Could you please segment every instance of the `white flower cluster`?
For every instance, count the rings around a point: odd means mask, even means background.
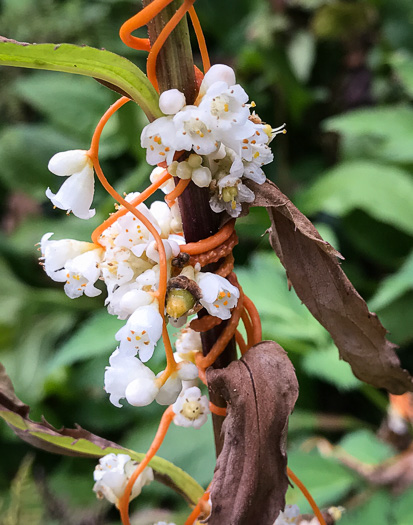
[[[105,498],[110,502],[116,505],[123,494],[127,484],[137,465],[137,462],[133,461],[129,455],[111,453],[101,458],[94,472],[94,485],[93,490],[100,499]],[[153,481],[154,477],[153,471],[151,467],[146,467],[143,472],[139,475],[132,488],[130,499],[131,500],[138,496],[141,492],[143,487]]]
[[[227,66],[219,64],[211,67],[203,79],[196,105],[186,105],[185,95],[175,89],[161,93],[159,105],[166,116],[157,119],[144,128],[141,137],[141,144],[147,151],[146,157],[149,164],[156,165],[165,162],[170,173],[183,179],[192,179],[194,183],[201,187],[210,187],[210,204],[213,211],[218,213],[225,210],[231,217],[236,217],[240,214],[242,202],[252,202],[255,194],[242,182],[247,178],[261,185],[266,179],[261,167],[273,161],[273,155],[267,143],[278,133],[284,132],[283,126],[273,131],[269,125],[263,124],[255,113],[249,113],[254,104],[247,104],[248,96],[242,87],[236,83],[234,71]],[[179,163],[174,160],[174,154],[181,151],[192,152],[187,160]]]
[[[199,350],[200,343],[192,336],[191,350],[182,350],[176,355],[177,369],[161,387],[158,383],[157,377],[151,369],[144,364],[151,358],[156,344],[162,335],[164,316],[159,311],[159,305],[156,295],[159,284],[159,256],[156,243],[151,233],[131,212],[122,215],[102,232],[99,241],[100,245],[68,239],[52,240],[52,233],[44,234],[40,244],[44,268],[48,276],[56,281],[64,283],[64,289],[69,298],[77,298],[84,294],[92,298],[102,293],[96,284],[99,280],[104,282],[107,292],[106,304],[109,313],[127,322],[114,336],[120,344],[111,356],[105,375],[105,389],[114,405],[121,408],[120,400],[125,399],[133,406],[145,406],[155,400],[162,405],[174,404],[183,388],[194,387],[193,381],[199,376],[193,357],[194,352]],[[202,273],[199,268],[187,266],[184,270],[191,278],[200,291],[198,308],[205,307],[209,313],[222,319],[228,319],[239,298],[239,290],[225,279],[212,273]],[[171,260],[180,253],[180,245],[184,243],[177,204],[169,208],[165,202],[155,201],[150,208],[141,203],[136,207],[151,223],[160,235],[166,252],[168,279],[172,271]],[[179,327],[186,323],[189,307],[178,317],[170,320]],[[130,203],[139,194],[129,194],[126,198]]]

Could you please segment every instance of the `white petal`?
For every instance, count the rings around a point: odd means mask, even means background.
[[[138,378],[130,383],[127,387],[125,392],[127,401],[134,406],[146,406],[153,402],[159,392],[159,389],[156,385],[154,379],[144,378]]]
[[[90,206],[92,202],[94,193],[94,177],[93,170],[90,166],[86,166],[81,172],[75,173],[69,177],[62,185],[55,196],[48,187],[46,191],[46,195],[52,202],[55,206],[68,212],[72,211],[74,215],[82,219],[89,219],[95,215],[95,210],[90,210]]]
[[[50,160],[48,164],[48,169],[57,176],[68,176],[81,171],[88,165],[91,166],[91,160],[87,155],[85,150],[68,150],[70,151],[60,152],[54,155]]]

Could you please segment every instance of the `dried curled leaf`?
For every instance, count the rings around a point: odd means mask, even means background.
[[[251,206],[266,207],[271,219],[270,243],[286,270],[287,276],[298,296],[314,316],[330,333],[339,351],[341,358],[349,363],[356,377],[378,388],[386,388],[390,393],[399,394],[413,390],[413,379],[408,372],[400,367],[400,362],[395,352],[396,346],[386,339],[386,331],[375,314],[369,312],[367,305],[352,285],[342,270],[336,257],[341,257],[332,246],[323,240],[313,225],[272,182],[266,181],[262,186],[251,182],[247,184],[257,196]]]
[[[298,385],[294,369],[286,353],[277,343],[270,341],[263,341],[249,350],[240,360],[232,363],[225,369],[208,369],[207,376],[209,387],[227,401],[227,415],[222,427],[224,438],[223,448],[218,458],[214,476],[211,487],[212,511],[208,521],[209,525],[249,525],[255,522],[256,516],[260,516],[260,525],[272,525],[285,504],[285,494],[288,484],[286,470],[287,460],[285,447],[288,419],[298,395]]]

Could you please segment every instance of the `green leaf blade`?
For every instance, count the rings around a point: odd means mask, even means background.
[[[86,46],[78,46],[70,44],[31,44],[19,42],[0,37],[0,65],[57,71],[82,75],[92,77],[115,86],[122,92],[138,103],[150,120],[162,116],[158,103],[158,95],[147,78],[138,67],[128,60],[109,51],[102,49],[101,50]]]

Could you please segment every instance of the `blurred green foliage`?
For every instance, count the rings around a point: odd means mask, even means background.
[[[267,168],[267,174],[319,227],[322,235],[344,254],[343,269],[390,332],[389,338],[401,346],[399,354],[405,366],[412,367],[413,329],[413,3],[409,0],[289,0],[198,0],[197,7],[213,60],[235,66],[239,80],[256,103],[260,117],[277,127],[285,121],[289,132],[272,143],[277,162]],[[46,187],[57,188],[58,182],[47,170],[47,162],[55,152],[76,148],[87,149],[95,124],[116,95],[91,79],[65,74],[2,68],[0,90],[0,177],[2,225],[0,241],[0,357],[14,383],[19,398],[31,405],[34,420],[43,414],[54,426],[79,424],[89,430],[142,453],[150,444],[163,409],[157,405],[141,409],[112,407],[103,389],[103,375],[120,322],[106,314],[101,297],[71,300],[42,273],[34,246],[45,232],[55,231],[55,237],[88,240],[91,231],[113,210],[113,202],[98,187],[95,200],[98,215],[87,223],[52,209],[44,194]],[[278,341],[289,352],[300,382],[300,396],[290,424],[290,466],[306,484],[320,505],[348,505],[342,525],[410,525],[413,520],[413,488],[397,496],[371,485],[332,456],[307,447],[313,435],[322,435],[365,463],[374,465],[396,454],[396,450],[376,437],[387,407],[386,395],[360,383],[338,356],[329,336],[288,288],[285,273],[262,235],[270,224],[264,210],[254,210],[237,224],[241,244],[235,250],[240,282],[262,315],[264,336]],[[0,476],[0,511],[4,525],[72,523],[116,523],[117,513],[95,500],[91,490],[94,461],[55,457],[31,449],[34,459],[23,459],[29,449],[2,423],[0,430],[3,452]],[[28,42],[66,42],[103,47],[128,57],[144,69],[145,57],[125,47],[117,37],[118,27],[137,7],[132,0],[39,0],[4,0],[0,7],[0,34]],[[109,122],[102,139],[101,157],[107,177],[119,191],[141,190],[147,183],[149,170],[138,140],[146,119],[138,109],[128,105]],[[159,454],[192,474],[200,484],[207,485],[213,473],[214,457],[211,428],[208,424],[199,431],[173,428]],[[162,519],[182,523],[186,505],[169,489],[153,483],[136,503],[137,522],[143,525]],[[288,500],[309,509],[297,490],[289,490]],[[155,353],[154,367],[162,369],[162,348]],[[150,507],[158,509],[156,516],[144,510]]]

